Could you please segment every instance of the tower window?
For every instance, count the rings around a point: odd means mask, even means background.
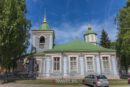
[[[40,48],[44,48],[45,42],[45,38],[42,36],[41,35],[39,42],[39,46]]]

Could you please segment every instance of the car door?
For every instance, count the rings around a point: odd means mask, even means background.
[[[86,85],[88,81],[87,80],[88,76],[86,76],[84,80],[84,82]]]
[[[86,82],[89,86],[90,84],[90,75],[88,75],[86,79]]]
[[[91,75],[91,85],[93,85],[94,79],[94,75]]]

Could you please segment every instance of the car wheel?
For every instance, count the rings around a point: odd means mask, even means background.
[[[93,87],[97,87],[97,85],[95,84],[93,84]]]
[[[128,81],[128,84],[130,84],[130,81]]]
[[[82,81],[84,85],[86,85],[85,80]]]

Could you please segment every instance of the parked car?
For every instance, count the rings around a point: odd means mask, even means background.
[[[128,79],[128,84],[130,84],[130,75]]]
[[[95,87],[100,87],[98,86],[105,87],[109,87],[109,82],[105,75],[90,75],[86,76],[83,80],[83,83],[87,85],[89,85]]]

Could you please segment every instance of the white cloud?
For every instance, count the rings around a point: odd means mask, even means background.
[[[87,32],[88,24],[89,23],[85,22],[79,25],[77,24],[73,24],[63,23],[59,26],[51,28],[54,30],[55,30],[55,42],[58,43],[65,43],[75,39],[84,39],[83,35]],[[108,33],[110,40],[114,41],[116,39],[116,35],[117,29],[116,31],[116,26],[113,21],[114,21],[112,16],[111,18],[107,18],[109,19],[102,21],[104,22],[97,22],[93,20],[91,24],[92,26],[92,30],[98,34],[98,42],[100,39],[100,37],[102,29],[105,29]]]

